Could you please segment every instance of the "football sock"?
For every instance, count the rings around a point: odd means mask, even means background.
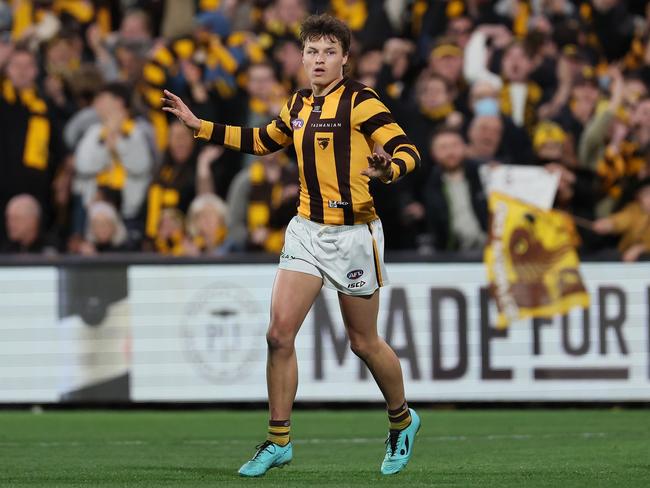
[[[286,446],[290,441],[290,420],[269,420],[269,424],[268,431],[267,440],[281,446]]]
[[[402,406],[394,410],[388,410],[388,415],[390,426],[390,430],[403,430],[411,424],[411,416],[406,402],[404,402]]]

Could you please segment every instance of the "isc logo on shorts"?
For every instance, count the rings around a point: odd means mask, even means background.
[[[363,287],[366,283],[366,282],[362,280],[360,281],[348,284],[347,288],[350,289],[355,288],[359,288]]]

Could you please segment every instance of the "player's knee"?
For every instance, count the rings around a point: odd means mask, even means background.
[[[279,328],[271,327],[267,333],[266,338],[268,347],[270,351],[288,351],[292,349],[294,345],[294,338],[293,334],[288,333]]]
[[[355,355],[364,360],[370,354],[371,350],[369,342],[364,340],[354,339],[350,343],[350,348]]]

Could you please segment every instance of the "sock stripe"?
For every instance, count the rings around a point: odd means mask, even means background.
[[[399,408],[392,410],[388,409],[388,415],[391,416],[397,415],[401,413],[406,410],[407,412],[408,410],[408,406],[406,402],[404,402]]]
[[[267,440],[281,446],[286,446],[290,441],[290,420],[269,420],[268,431],[267,436]]]
[[[391,430],[402,430],[409,426],[412,420],[408,406],[405,401],[404,404],[398,409],[392,410],[388,410],[388,417]]]
[[[276,427],[290,427],[290,420],[269,420],[269,426]]]
[[[395,416],[389,415],[389,419],[391,423],[395,423],[400,422],[410,417],[410,413],[407,409],[406,411],[401,414],[402,415]]]

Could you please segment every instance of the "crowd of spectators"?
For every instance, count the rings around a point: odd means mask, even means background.
[[[421,152],[422,166],[393,186],[370,182],[377,209],[385,228],[387,249],[426,252],[481,250],[488,235],[487,201],[480,168],[501,164],[537,164],[561,175],[555,206],[576,217],[585,252],[617,246],[626,261],[650,251],[650,6],[645,1],[587,0],[90,0],[6,0],[0,4],[0,251],[7,253],[74,253],[88,255],[105,252],[142,251],[178,256],[219,255],[237,251],[280,252],[285,226],[295,213],[298,190],[297,166],[291,150],[262,157],[244,155],[197,141],[188,129],[159,109],[164,87],[181,96],[199,117],[228,124],[258,126],[269,122],[294,90],[309,86],[302,69],[299,24],[310,13],[326,11],[348,23],[354,37],[346,74],[374,88]]]

